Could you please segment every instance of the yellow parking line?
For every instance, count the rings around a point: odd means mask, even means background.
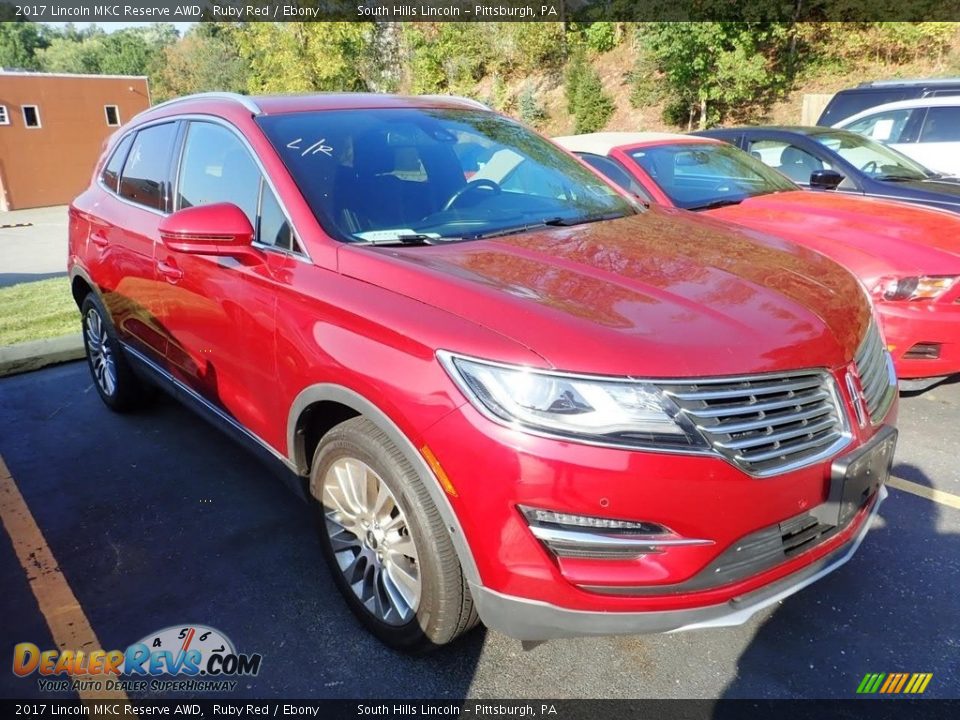
[[[956,509],[960,509],[960,496],[943,491],[934,489],[909,481],[894,477],[890,477],[887,482],[888,486],[895,488]]]
[[[61,650],[81,650],[86,653],[103,648],[68,583],[1,456],[0,458],[0,519],[12,541],[15,552],[26,575],[30,586],[57,646]],[[124,691],[110,690],[79,690],[78,694],[81,700],[128,699]],[[116,679],[112,675],[71,676],[78,680],[101,680]]]

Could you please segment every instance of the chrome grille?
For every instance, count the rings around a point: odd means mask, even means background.
[[[874,423],[879,422],[886,414],[897,392],[897,384],[891,356],[884,346],[882,338],[876,324],[872,322],[855,356],[855,361],[867,412]]]
[[[732,462],[753,475],[766,476],[810,464],[834,452],[849,441],[845,417],[840,408],[833,379],[824,371],[807,371],[802,373],[699,380],[695,383],[663,385],[664,389],[715,450]]]

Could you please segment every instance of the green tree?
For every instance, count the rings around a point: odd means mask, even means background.
[[[612,98],[604,90],[601,79],[595,69],[591,66],[587,66],[581,77],[575,94],[574,109],[575,133],[587,133],[596,132],[604,128],[616,109]]]
[[[240,55],[235,44],[224,33],[212,33],[198,25],[180,41],[164,48],[163,59],[157,70],[154,85],[154,98],[161,100],[188,94],[211,91],[246,92],[248,85],[248,75],[247,64]]]
[[[517,104],[517,110],[521,120],[525,123],[535,128],[541,127],[547,119],[548,115],[546,111],[537,98],[534,86],[528,82],[524,86],[519,96]]]
[[[35,54],[49,43],[40,27],[36,22],[0,22],[0,68],[28,70],[37,70],[40,66]]]
[[[107,34],[103,33],[77,39],[67,36],[54,37],[47,47],[38,51],[37,55],[41,69],[47,72],[93,74],[102,73],[102,64],[107,53],[103,37]]]
[[[790,33],[790,23],[697,22],[693,23],[649,23],[644,26],[642,38],[663,77],[671,101],[667,109],[668,120],[692,126],[696,120],[701,128],[723,120],[733,110],[745,115],[753,107],[762,107],[768,104],[786,87],[789,80],[785,61]]]
[[[417,93],[449,92],[459,94],[473,94],[476,82],[493,66],[490,62],[491,50],[488,39],[489,29],[475,23],[442,22],[438,23],[416,23],[404,27],[404,35],[409,61],[409,85],[412,92]]]
[[[248,85],[250,92],[358,91],[366,90],[368,86],[364,76],[373,29],[372,23],[346,22],[312,23],[296,22],[279,24],[258,22],[246,24],[236,36],[240,54],[249,65],[250,71]]]

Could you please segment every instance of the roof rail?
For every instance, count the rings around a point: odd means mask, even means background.
[[[930,86],[943,85],[953,85],[960,84],[960,78],[916,78],[912,79],[898,79],[890,80],[870,81],[861,83],[858,87],[880,87],[903,86],[932,85]]]
[[[139,116],[157,109],[169,106],[178,103],[196,99],[216,99],[231,100],[240,104],[254,115],[258,115],[262,112],[259,106],[248,96],[230,92],[206,92],[188,95],[176,98],[154,105],[138,114]]]
[[[454,95],[431,94],[431,95],[418,96],[429,100],[454,100],[463,102],[478,109],[487,110],[491,110],[491,108],[478,100],[464,96]]]

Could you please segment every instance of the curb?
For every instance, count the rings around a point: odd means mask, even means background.
[[[55,338],[19,343],[15,345],[0,348],[0,377],[3,377],[34,370],[51,365],[79,359],[85,356],[83,341],[81,334],[77,334]]]

